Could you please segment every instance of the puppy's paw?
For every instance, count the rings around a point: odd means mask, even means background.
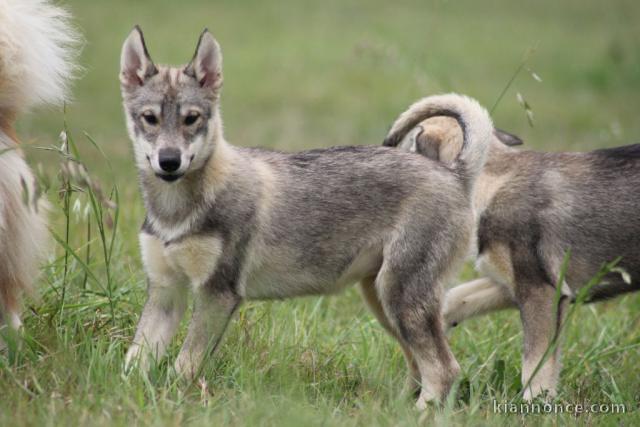
[[[523,400],[527,402],[531,402],[537,400],[544,402],[549,402],[555,399],[557,394],[555,389],[549,388],[545,388],[539,385],[537,386],[531,386],[526,388],[523,394]]]
[[[419,397],[421,389],[420,380],[412,377],[410,374],[406,379],[401,392],[402,396],[411,398],[416,399]]]
[[[181,352],[177,358],[174,364],[174,369],[177,375],[181,377],[186,380],[193,380],[198,373],[199,369],[199,364],[194,362],[194,361],[190,354]]]
[[[144,372],[148,371],[150,367],[149,354],[143,347],[139,345],[134,343],[129,349],[125,357],[124,368],[124,372],[131,372],[134,368],[138,368],[140,370]]]
[[[437,396],[434,394],[423,388],[417,400],[415,405],[417,410],[423,411],[430,405],[438,402]]]

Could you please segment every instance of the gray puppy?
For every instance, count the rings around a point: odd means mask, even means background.
[[[222,59],[220,47],[209,32],[203,31],[191,63],[181,67],[156,66],[149,57],[140,29],[134,29],[123,45],[121,63],[121,85],[128,130],[133,143],[147,217],[140,235],[142,257],[149,281],[148,296],[127,361],[147,367],[151,358],[161,358],[185,311],[188,288],[195,294],[193,316],[174,368],[185,376],[197,375],[204,357],[214,350],[235,310],[244,299],[266,299],[332,293],[358,281],[368,304],[381,323],[402,345],[410,371],[410,380],[422,386],[417,406],[445,396],[460,369],[446,342],[440,303],[441,285],[464,259],[472,234],[474,221],[470,195],[476,178],[482,168],[493,126],[487,111],[469,98],[453,94],[426,98],[415,105],[426,116],[447,114],[456,116],[464,130],[464,146],[451,169],[420,155],[374,146],[341,147],[289,153],[231,146],[223,137],[219,98],[222,84]],[[410,121],[399,125],[412,127],[417,124]]]
[[[560,346],[555,350],[532,377],[548,346],[557,333],[568,303],[576,294],[599,270],[603,264],[621,257],[620,266],[629,273],[632,283],[626,283],[620,274],[612,274],[589,291],[589,301],[595,301],[640,289],[640,217],[637,197],[633,196],[640,187],[640,144],[581,153],[549,153],[520,150],[509,146],[521,143],[519,138],[498,130],[490,145],[487,162],[476,183],[474,202],[477,218],[477,269],[486,277],[457,286],[446,293],[444,313],[448,326],[454,326],[469,317],[511,307],[519,308],[524,332],[522,384],[529,386],[524,390],[524,398],[531,399],[542,392],[555,396],[560,368]],[[452,164],[462,144],[462,132],[456,122],[446,117],[428,119],[408,133],[393,135],[395,144],[405,150],[417,152],[447,164]],[[566,250],[572,250],[556,313],[556,287]]]

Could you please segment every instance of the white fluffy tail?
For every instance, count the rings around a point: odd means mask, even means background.
[[[452,167],[459,175],[470,192],[485,163],[488,147],[493,134],[493,124],[488,112],[474,99],[461,95],[452,93],[427,97],[416,102],[400,115],[392,126],[383,143],[386,146],[397,146],[412,129],[426,119],[436,116],[447,116],[455,118],[461,127],[464,136],[462,147]]]
[[[0,114],[14,115],[35,106],[43,104],[61,105],[68,97],[68,84],[78,70],[76,63],[79,47],[80,36],[70,22],[70,14],[50,0],[0,0]]]

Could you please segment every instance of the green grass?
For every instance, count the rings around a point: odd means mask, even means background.
[[[123,374],[121,366],[144,300],[144,280],[137,249],[137,231],[144,216],[122,117],[117,76],[120,46],[133,24],[142,24],[152,56],[159,62],[182,63],[191,57],[199,31],[207,25],[221,42],[224,54],[225,87],[222,100],[226,137],[237,145],[257,145],[288,150],[343,144],[379,144],[393,118],[416,98],[432,93],[455,90],[475,97],[488,107],[492,106],[531,46],[537,48],[494,112],[495,123],[522,136],[529,147],[548,150],[580,150],[637,142],[640,131],[637,110],[640,93],[640,6],[634,1],[542,1],[525,3],[506,1],[361,2],[329,0],[323,2],[127,1],[94,2],[75,0],[69,3],[86,38],[82,59],[85,70],[65,115],[81,157],[107,197],[119,188],[118,226],[112,254],[108,256],[113,229],[106,227],[103,241],[97,231],[117,214],[98,199],[90,207],[91,239],[83,209],[91,201],[88,189],[57,175],[61,153],[28,150],[31,161],[51,177],[52,230],[65,243],[67,202],[69,243],[57,244],[39,284],[40,297],[28,300],[24,313],[25,339],[19,352],[15,348],[0,356],[0,425],[220,425],[290,425],[547,424],[640,424],[639,296],[631,296],[595,306],[580,307],[566,329],[560,402],[624,403],[632,413],[624,415],[494,415],[493,400],[506,401],[518,395],[522,335],[515,311],[472,320],[450,333],[452,347],[464,371],[456,399],[444,407],[419,414],[399,394],[406,370],[398,347],[367,312],[354,289],[338,296],[245,304],[217,353],[204,367],[205,383],[188,385],[174,380],[167,359],[147,377]],[[23,139],[40,146],[54,144],[63,125],[62,111],[48,111],[22,118],[19,129]],[[529,127],[525,113],[515,99],[520,91],[534,111],[534,127]],[[460,276],[462,281],[474,276],[469,265]],[[90,134],[109,161],[83,135]],[[168,356],[175,357],[183,331]],[[533,80],[526,68],[535,71],[544,81]],[[67,184],[77,191],[64,196]]]

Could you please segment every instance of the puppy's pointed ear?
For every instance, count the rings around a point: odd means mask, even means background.
[[[222,56],[219,44],[206,28],[200,36],[194,56],[191,61],[184,69],[184,73],[196,79],[201,87],[210,89],[214,91],[218,90],[222,84]]]
[[[139,26],[136,25],[123,44],[121,55],[121,65],[120,80],[123,87],[132,89],[143,85],[146,80],[156,74],[158,70],[151,59],[147,50],[142,32]]]
[[[513,134],[497,128],[494,128],[494,134],[500,142],[508,146],[516,146],[521,145],[524,143],[521,138]]]

